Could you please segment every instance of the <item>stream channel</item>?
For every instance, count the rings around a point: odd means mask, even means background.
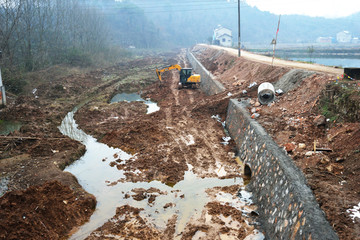
[[[80,142],[86,146],[86,151],[84,155],[64,170],[70,172],[76,177],[83,188],[97,198],[97,204],[96,209],[90,220],[78,229],[69,239],[85,239],[92,232],[101,226],[115,215],[116,208],[127,204],[137,208],[143,208],[144,210],[140,212],[140,216],[160,229],[165,229],[167,222],[174,214],[178,215],[176,230],[176,235],[182,232],[190,218],[195,217],[199,217],[203,208],[210,200],[205,191],[208,188],[212,188],[218,186],[230,186],[236,184],[243,185],[243,178],[228,179],[208,178],[199,178],[193,173],[191,165],[188,165],[189,170],[185,172],[184,179],[173,186],[172,187],[158,181],[145,182],[118,182],[120,180],[125,178],[123,170],[119,170],[115,167],[111,167],[109,163],[120,158],[125,161],[131,159],[136,159],[136,155],[131,155],[117,148],[110,147],[105,144],[97,142],[97,140],[80,129],[74,119],[74,115],[77,110],[76,108],[71,112],[69,112],[63,120],[59,129],[61,133],[75,140]],[[155,202],[149,204],[147,200],[137,201],[131,198],[126,198],[126,194],[134,194],[131,190],[135,188],[156,188],[168,194],[158,195]],[[237,198],[234,200],[230,194],[223,193],[217,196],[218,200],[224,204],[228,204],[240,209],[251,203],[250,198],[251,194],[243,190],[242,193],[243,198]],[[174,207],[165,209],[164,205],[168,203],[175,203]],[[255,234],[253,239],[262,239],[262,236]],[[141,174],[140,170],[136,170],[134,174]],[[117,100],[115,101],[131,100],[131,98]],[[187,197],[184,198],[177,197],[183,194]],[[135,101],[140,101],[136,96]],[[110,184],[115,182],[118,184]]]

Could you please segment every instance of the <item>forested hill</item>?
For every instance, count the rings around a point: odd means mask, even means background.
[[[235,42],[237,39],[237,26],[238,18],[237,1],[215,0],[197,0],[193,1],[187,0],[178,1],[164,0],[160,1],[152,0],[145,1],[139,0],[130,0],[144,11],[145,15],[154,23],[159,32],[159,35],[168,42],[178,45],[190,45],[200,42],[206,42],[212,35],[213,29],[219,24],[225,27],[232,29]],[[336,37],[336,33],[346,30],[351,32],[353,36],[360,36],[360,13],[344,18],[331,19],[316,17],[311,17],[296,15],[282,15],[278,40],[279,43],[312,43],[319,37]],[[244,2],[241,2],[241,36],[242,42],[258,43],[269,44],[275,35],[279,16],[267,12],[263,12],[255,7],[251,7]]]

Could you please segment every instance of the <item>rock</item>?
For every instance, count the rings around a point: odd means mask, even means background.
[[[326,169],[328,172],[332,172],[333,171],[333,167],[330,163],[330,165],[326,167]]]
[[[238,80],[231,85],[235,86],[240,86],[246,81],[244,80]]]
[[[275,94],[281,95],[285,92],[281,89],[277,89],[275,92],[277,93]]]
[[[309,151],[305,153],[305,156],[309,157],[313,155],[314,152],[313,151]]]
[[[257,100],[254,105],[255,107],[259,107],[261,105]]]
[[[256,112],[256,108],[254,107],[251,109],[251,113],[255,113]]]
[[[255,102],[252,98],[250,101],[251,106],[252,105],[256,104],[255,103]]]
[[[319,115],[315,117],[314,121],[313,121],[316,126],[321,126],[326,124],[326,120],[325,116],[321,115]]]
[[[257,118],[261,115],[257,113],[253,113],[251,116],[252,120],[253,119]]]
[[[306,145],[303,143],[299,143],[298,146],[299,149],[305,149]]]
[[[330,162],[330,160],[325,154],[322,159],[321,158],[320,163],[325,164],[326,164]]]
[[[296,147],[295,144],[291,143],[287,143],[284,145],[285,149],[288,153],[293,151],[295,148]]]

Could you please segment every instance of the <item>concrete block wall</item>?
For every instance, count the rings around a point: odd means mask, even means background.
[[[226,122],[226,126],[230,135],[235,141],[239,152],[239,156],[251,170],[251,180],[247,187],[253,194],[253,200],[258,207],[262,227],[265,232],[266,239],[302,239],[324,240],[331,239],[339,239],[326,219],[324,212],[320,209],[316,200],[307,184],[304,176],[301,171],[297,168],[290,157],[274,142],[261,125],[251,118],[243,103],[236,100],[232,99],[229,104]]]
[[[203,91],[208,95],[212,95],[220,93],[226,90],[226,89],[219,81],[215,80],[214,76],[198,61],[190,51],[187,51],[187,57],[193,69],[196,73],[201,75],[201,82],[200,86]]]

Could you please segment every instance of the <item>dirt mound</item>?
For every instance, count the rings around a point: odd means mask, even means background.
[[[60,239],[68,235],[73,226],[81,224],[88,219],[95,207],[96,203],[95,198],[83,197],[76,197],[73,191],[68,187],[63,185],[58,182],[48,182],[40,186],[33,186],[24,191],[14,191],[6,193],[0,200],[0,218],[2,219],[0,225],[0,239]]]
[[[285,93],[296,88],[300,85],[302,81],[313,74],[315,74],[315,72],[312,72],[299,69],[292,69],[281,77],[274,85],[275,90],[280,89]]]

